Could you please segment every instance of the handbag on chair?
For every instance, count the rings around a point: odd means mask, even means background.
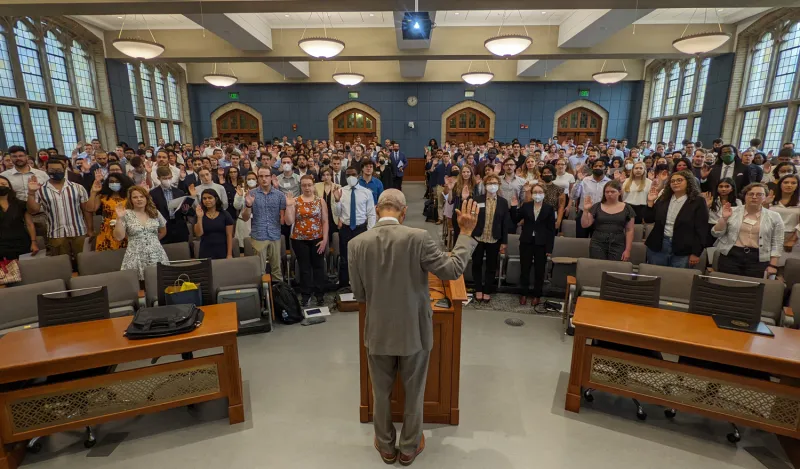
[[[0,285],[6,285],[21,282],[22,278],[18,260],[11,260],[3,259],[0,263]]]

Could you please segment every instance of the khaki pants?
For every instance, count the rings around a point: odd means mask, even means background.
[[[271,267],[271,276],[274,281],[282,281],[283,277],[281,271],[281,244],[280,240],[273,241],[267,240],[262,241],[251,238],[251,244],[258,255],[263,268],[268,261]]]
[[[77,237],[51,238],[47,241],[47,256],[56,256],[66,254],[75,260],[77,260],[77,254],[83,252],[86,236],[75,236]]]
[[[443,191],[444,186],[436,186],[435,188],[437,205],[438,219],[443,220],[444,215],[444,211],[445,201]]]
[[[396,431],[392,422],[391,403],[391,395],[398,372],[405,392],[404,417],[399,444],[400,452],[407,455],[415,454],[421,440],[423,428],[423,413],[424,395],[429,364],[430,351],[423,350],[413,355],[403,356],[368,355],[369,372],[372,382],[374,406],[373,415],[374,430],[380,451],[392,454],[396,437]]]

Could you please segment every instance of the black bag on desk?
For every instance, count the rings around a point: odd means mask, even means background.
[[[124,335],[130,340],[164,337],[190,332],[200,326],[205,314],[193,304],[180,304],[138,309]]]

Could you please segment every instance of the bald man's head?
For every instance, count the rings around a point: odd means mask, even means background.
[[[400,190],[394,189],[387,189],[380,196],[376,207],[376,211],[379,218],[386,217],[391,217],[396,218],[401,224],[404,221],[407,209],[407,204],[405,196]]]

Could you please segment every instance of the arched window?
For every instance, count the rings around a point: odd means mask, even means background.
[[[180,141],[182,136],[179,85],[175,70],[165,66],[158,65],[153,67],[140,63],[138,68],[132,64],[127,64],[129,82],[134,114],[136,115],[135,124],[138,141],[154,146],[158,145],[158,139],[163,138],[165,142]]]
[[[69,25],[62,20],[42,18],[3,18],[12,26],[10,30],[0,26],[0,122],[2,126],[0,145],[6,148],[13,145],[25,146],[32,155],[37,149],[54,147],[64,154],[70,155],[79,142],[98,138],[100,134],[98,125],[100,112],[97,91],[97,76],[92,55],[84,43],[80,31],[68,31]]]
[[[700,59],[692,58],[657,65],[652,77],[652,95],[650,99],[648,126],[646,134],[651,143],[675,141],[677,148],[681,148],[684,140],[697,140],[702,110],[711,58]]]
[[[756,39],[748,58],[749,67],[744,78],[743,95],[737,116],[739,148],[748,148],[752,138],[760,138],[763,142],[761,151],[777,153],[781,148],[784,142],[795,141],[800,137],[800,96],[797,91],[800,86],[797,70],[800,62],[800,22],[783,22]]]

